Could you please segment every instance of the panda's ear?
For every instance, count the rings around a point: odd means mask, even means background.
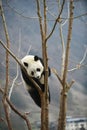
[[[34,61],[37,61],[39,59],[38,56],[34,56]]]
[[[28,63],[24,62],[24,66],[28,67]]]

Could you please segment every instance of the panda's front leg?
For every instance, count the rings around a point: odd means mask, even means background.
[[[41,99],[39,94],[37,90],[38,89],[31,89],[28,91],[33,100],[37,105],[38,106],[41,108]]]

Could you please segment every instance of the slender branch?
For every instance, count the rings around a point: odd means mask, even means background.
[[[9,4],[8,0],[6,1],[9,8],[17,14],[26,19],[33,19],[37,20],[39,18],[35,16],[34,17],[28,16],[23,15],[24,12],[21,12],[21,13],[16,10],[18,9],[16,9]],[[76,19],[87,15],[87,13],[86,13],[73,17],[73,19]],[[69,18],[67,17],[61,17],[61,19],[69,20]],[[46,20],[49,21],[54,21],[56,20],[48,19]],[[51,14],[48,10],[48,14],[49,12],[52,16],[52,12]],[[55,14],[53,14],[53,15],[54,15]],[[41,17],[41,19],[42,19],[42,18]]]
[[[46,36],[47,32],[47,13],[46,15],[47,11],[46,0],[44,0],[44,33]]]
[[[17,63],[21,66],[21,61],[12,53],[10,49],[6,47],[6,46],[0,38],[0,43],[5,49],[6,50],[8,51],[11,56],[15,59]]]
[[[69,12],[70,14],[69,9],[69,2],[67,2],[68,14],[67,18],[68,17],[69,18]],[[62,26],[63,26],[67,23],[69,19],[66,19],[64,22],[63,24],[62,22]]]
[[[58,21],[60,20],[60,17],[62,13],[65,2],[65,0],[63,0],[63,1],[60,12],[56,20],[55,21],[54,25],[52,29],[52,30],[48,36],[47,35],[46,41],[50,38],[54,31]]]
[[[66,88],[65,93],[67,96],[68,92],[72,86],[75,82],[75,80],[73,80],[69,83],[66,83]]]
[[[2,100],[5,113],[5,115],[8,127],[9,130],[13,130],[10,118],[9,111],[9,106],[6,101],[6,96],[8,92],[9,78],[9,54],[7,50],[6,51],[6,81],[4,91],[3,100]],[[0,10],[2,18],[4,30],[5,32],[5,34],[7,46],[8,49],[10,46],[10,41],[7,28],[6,22],[4,14],[4,11],[2,5],[2,0],[0,0]]]
[[[6,120],[2,117],[0,117],[0,122],[4,122],[6,125],[7,127],[7,123]]]
[[[22,114],[21,112],[17,110],[15,106],[11,103],[8,97],[6,97],[6,100],[9,105],[13,111],[17,114],[22,118],[24,119],[27,125],[28,129],[29,130],[31,130],[31,126],[29,121],[26,115],[27,114]],[[4,90],[0,87],[0,91],[3,95],[4,94]],[[10,128],[10,130],[11,130],[11,129]]]
[[[57,72],[58,71],[54,68],[52,68],[52,71],[56,76],[60,82],[63,87],[63,83],[60,77]]]
[[[87,47],[85,51],[85,52],[81,61],[80,62],[81,65],[84,61],[87,55]]]
[[[13,79],[12,86],[10,88],[9,94],[8,97],[10,101],[11,96],[14,86],[15,82],[17,79],[19,74],[18,71],[18,62],[17,65],[17,69],[15,70],[17,70],[15,78]],[[19,43],[18,52],[18,56],[19,58],[19,54],[21,49],[21,31],[19,29]]]
[[[9,97],[8,95],[9,99],[10,100],[14,86],[16,79],[17,81],[18,75],[18,63],[17,65],[17,73],[14,79],[13,78],[13,82],[9,92]]]
[[[56,69],[54,68],[52,68],[52,71],[56,76],[61,84],[62,88],[63,86],[63,82],[59,75],[58,74]],[[73,80],[69,83],[70,84],[66,83],[66,92],[68,92],[68,91],[71,87],[75,81]]]
[[[2,99],[4,100],[2,100],[5,112],[6,118],[7,123],[9,130],[13,130],[10,118],[9,111],[9,106],[4,98]]]
[[[27,53],[25,54],[28,55],[29,54],[32,47],[30,44],[30,48],[29,46]]]
[[[31,130],[31,126],[29,121],[26,115],[27,114],[23,114],[17,110],[15,106],[12,104],[8,98],[8,96],[6,99],[12,110],[16,113],[22,118],[25,120],[28,128],[28,130]]]
[[[26,69],[25,68],[22,64],[20,59],[19,59],[12,53],[10,49],[8,49],[4,43],[0,40],[1,45],[5,48],[14,59],[15,61],[16,59],[16,61],[26,74],[28,77],[30,81],[31,79],[32,84],[33,82],[36,87],[40,95],[42,94],[41,88],[39,86],[35,81],[31,78],[30,77],[27,73]]]
[[[0,91],[3,95],[4,92],[4,89],[1,88],[1,84],[0,87]]]
[[[61,18],[59,22],[62,28],[66,23],[67,23],[69,19],[68,20],[69,16],[69,2],[67,2],[68,14],[67,20],[66,18],[64,22],[62,22],[62,16],[61,14]],[[54,14],[50,11],[49,10],[47,7],[47,12],[52,16],[55,18],[57,16]],[[60,5],[60,0],[58,0],[58,5],[59,13],[61,8]]]
[[[38,19],[38,17],[33,16],[35,17],[27,16],[23,15],[24,12],[21,12],[21,14],[18,10],[17,12],[17,9],[13,7],[9,4],[8,0],[6,0],[7,6],[13,11],[17,14],[26,19]]]
[[[51,12],[47,6],[47,12],[52,16],[55,18],[56,18],[56,15]]]
[[[85,65],[82,64],[86,58],[87,54],[87,47],[84,53],[83,57],[80,62],[76,65],[77,66],[69,70],[67,71],[70,72],[71,72],[75,70],[79,69],[83,66]]]
[[[40,26],[40,30],[42,39],[43,41],[43,34],[44,34],[42,25],[42,21],[40,9],[40,1],[38,0],[36,0],[37,4],[37,12],[39,20]]]
[[[44,45],[44,34],[42,21],[40,9],[40,1],[38,0],[36,0],[37,4],[37,14],[39,19],[40,31],[42,43],[42,56],[45,57],[44,54],[44,49],[43,51]],[[43,59],[44,61],[44,58]]]
[[[73,17],[73,19],[78,19],[79,18],[87,15],[87,13],[86,13]]]
[[[74,8],[73,5],[73,0],[71,0],[70,3],[70,17],[68,30],[67,43],[66,49],[65,62],[64,67],[63,80],[63,84],[65,84],[67,76],[68,63],[69,59],[70,43],[71,41],[72,32],[72,28],[73,18],[73,14],[72,9]],[[63,87],[64,87],[64,86],[63,85]]]
[[[64,39],[63,35],[62,28],[68,20],[67,20],[62,24],[63,23],[59,22],[59,28],[61,41],[62,47],[62,60],[61,73],[61,78],[63,78],[64,67],[65,55],[65,48]],[[61,8],[59,7],[61,7],[60,4],[60,0],[58,0],[58,6],[59,12]],[[68,18],[69,16],[69,6],[68,8]],[[62,15],[61,14],[61,16],[62,16]]]
[[[2,0],[0,0],[0,9],[2,18],[3,24],[4,29],[6,38],[7,47],[8,49],[10,45],[10,41],[7,28],[6,22],[4,14],[4,11],[2,5]],[[9,77],[9,54],[7,50],[6,53],[6,81],[5,90],[4,97],[6,95],[8,91]]]
[[[69,90],[71,87],[75,82],[75,80],[72,80],[69,84]]]
[[[61,72],[61,79],[58,74],[58,72],[56,75],[59,80],[61,84],[62,90],[61,88],[60,101],[60,108],[59,117],[58,124],[62,123],[61,122],[62,112],[62,106],[63,108],[62,103],[62,96],[63,84],[62,80],[61,80],[63,76],[64,66],[65,52],[65,47],[63,35],[62,30],[62,26],[63,26],[62,22],[59,22],[59,28],[61,41],[62,47],[62,59]],[[61,0],[58,0],[58,6],[59,12],[61,10],[60,1]],[[62,18],[62,13],[61,16]],[[66,21],[67,21],[67,20],[66,19]]]

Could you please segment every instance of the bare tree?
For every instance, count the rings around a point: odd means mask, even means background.
[[[21,65],[20,60],[19,60],[14,56],[15,55],[10,52],[12,51],[9,51],[10,42],[8,32],[5,18],[3,9],[2,5],[2,1],[0,0],[0,10],[2,18],[3,24],[4,29],[5,33],[7,46],[5,46],[6,52],[6,82],[5,87],[3,92],[3,88],[2,90],[0,85],[0,91],[3,95],[3,99],[2,99],[5,112],[6,120],[8,127],[9,130],[13,130],[10,118],[9,107],[10,106],[13,111],[14,109],[15,114],[16,113],[23,118],[26,122],[28,129],[29,130],[31,130],[31,126],[28,119],[27,118],[27,117],[24,113],[24,115],[17,110],[10,101],[8,97],[8,92],[9,78],[9,53],[13,56],[16,61]],[[4,45],[2,41],[0,41],[0,43],[2,43]],[[2,119],[1,117],[0,119]]]
[[[71,86],[71,84],[67,86],[67,82],[66,84],[67,80],[66,82],[67,77],[68,65],[69,58],[70,46],[72,34],[72,30],[73,16],[73,11],[74,7],[73,4],[73,0],[70,0],[70,8],[69,6],[70,12],[69,20],[68,31],[67,41],[65,53],[64,66],[63,76],[62,83],[62,84],[61,99],[59,100],[61,100],[60,105],[59,121],[58,124],[58,130],[65,130],[66,122],[66,113],[67,107],[66,109],[67,105],[67,93],[69,89]]]
[[[6,122],[8,126],[9,130],[13,130],[12,126],[9,113],[9,107],[25,121],[27,126],[28,130],[32,130],[31,125],[29,120],[27,117],[26,113],[23,113],[17,110],[17,108],[11,103],[10,99],[11,93],[12,92],[11,90],[9,96],[8,94],[9,76],[9,54],[11,55],[18,64],[24,71],[31,81],[33,82],[37,89],[40,95],[41,99],[41,130],[49,130],[49,109],[48,90],[48,57],[47,43],[49,39],[50,39],[56,28],[57,24],[59,24],[60,34],[61,41],[62,45],[62,59],[61,76],[59,76],[58,71],[57,73],[56,69],[52,69],[52,70],[55,74],[60,82],[61,86],[60,103],[59,113],[58,122],[58,130],[65,130],[66,124],[66,120],[67,102],[67,94],[74,82],[73,79],[69,84],[67,81],[67,75],[69,71],[72,71],[77,69],[81,67],[84,60],[87,54],[87,48],[82,59],[78,65],[74,68],[70,70],[68,70],[69,60],[70,51],[70,47],[72,35],[72,31],[73,19],[74,19],[73,14],[74,5],[73,4],[73,0],[70,0],[69,3],[68,12],[68,16],[66,20],[66,18],[62,18],[62,13],[64,8],[65,0],[63,0],[61,6],[60,4],[60,0],[57,0],[59,12],[57,16],[54,16],[49,10],[47,6],[47,1],[45,0],[39,1],[41,0],[36,0],[37,9],[37,13],[38,17],[33,17],[39,20],[40,31],[42,43],[42,54],[44,65],[45,75],[44,79],[45,87],[45,92],[42,92],[39,86],[31,79],[27,73],[25,68],[24,67],[21,63],[20,59],[17,58],[12,52],[9,48],[9,44],[10,45],[8,32],[6,22],[2,5],[2,1],[0,0],[0,8],[3,24],[4,29],[6,38],[6,42],[7,44],[6,46],[0,38],[0,43],[6,50],[6,82],[5,87],[3,90],[0,85],[0,93],[2,93],[3,97],[3,104],[5,111],[6,118]],[[49,34],[48,35],[47,13],[50,13],[55,19],[54,24]],[[68,33],[67,38],[66,49],[65,46],[62,31],[62,27],[67,21],[68,23]],[[41,14],[41,3],[39,2],[42,2],[43,6],[43,14]],[[25,17],[21,14],[19,14],[15,9],[15,12],[23,17]],[[14,80],[13,85],[18,75],[19,74],[17,74]],[[62,25],[62,19],[65,19],[65,21]],[[3,117],[2,119],[1,117],[0,120],[4,121]],[[25,18],[29,18],[29,19],[31,18],[27,17]],[[9,5],[8,2],[7,4]],[[74,17],[77,18],[79,17]],[[82,14],[81,16],[83,16]],[[13,11],[13,8],[12,9]]]
[[[8,126],[9,130],[12,130],[12,127],[10,119],[9,111],[9,107],[6,101],[6,97],[8,92],[9,78],[9,54],[7,50],[6,52],[6,82],[4,91],[3,100],[3,104],[5,112],[5,114]],[[0,0],[0,9],[2,18],[3,24],[4,29],[6,38],[7,48],[9,48],[10,44],[10,42],[8,32],[5,18],[3,9],[2,5],[2,1]]]
[[[41,126],[42,130],[48,130],[49,128],[49,111],[48,106],[49,108],[48,103],[48,62],[47,47],[47,42],[49,38],[50,38],[54,31],[58,21],[59,21],[61,14],[62,13],[65,1],[66,0],[63,0],[62,6],[59,15],[58,13],[58,17],[56,19],[52,29],[48,36],[47,35],[47,30],[48,32],[47,27],[47,14],[46,16],[47,12],[47,7],[46,0],[43,0],[43,6],[44,10],[43,8],[44,12],[44,16],[43,20],[44,18],[44,22],[42,25],[42,18],[40,10],[40,2],[41,1],[37,0],[37,13],[39,18],[39,22],[41,34],[42,44],[42,54],[44,63],[45,75],[44,81],[45,85],[45,94],[44,92],[41,98],[42,100],[42,109],[41,118],[42,116],[41,120],[42,118],[41,122],[42,120],[41,124],[42,124]]]
[[[49,116],[48,101],[48,63],[47,48],[47,40],[50,38],[54,31],[57,24],[57,22],[59,22],[61,14],[62,14],[63,9],[65,1],[66,0],[63,0],[62,6],[61,7],[60,12],[57,18],[56,19],[53,27],[52,30],[48,36],[47,35],[47,20],[46,16],[47,10],[46,2],[47,1],[43,0],[44,16],[44,24],[42,24],[42,20],[40,10],[40,2],[41,1],[37,0],[37,12],[39,20],[41,34],[42,42],[42,54],[44,63],[45,73],[45,77],[44,82],[45,80],[44,84],[45,82],[45,93],[42,93],[40,89],[38,88],[40,87],[37,87],[41,97],[41,102],[42,106],[41,113],[41,130],[48,130],[49,128]],[[9,48],[4,45],[2,41],[0,41],[1,43],[5,48],[5,49],[9,51],[9,52],[19,64],[22,68],[23,66],[21,64],[20,60],[17,60],[19,59],[15,57],[9,49]],[[65,65],[66,69],[64,69],[64,77],[63,75],[64,79],[63,79],[64,81],[62,82],[61,80],[62,85],[64,86],[66,81],[65,82],[66,74],[67,70],[66,72],[67,67],[68,63],[66,65],[66,67]],[[65,114],[64,112],[64,115],[60,115],[64,118],[61,119],[62,121],[63,119],[65,124]],[[64,89],[65,87],[63,87],[64,91],[63,93],[64,93],[63,95],[64,97],[62,98],[67,99],[65,98],[65,89]],[[68,54],[66,53],[67,56],[66,57],[68,57]],[[62,103],[66,103],[66,99],[65,101],[65,102]],[[67,62],[68,62],[68,59],[66,58],[67,60]],[[11,107],[11,103],[9,103],[10,105]],[[66,111],[66,109],[64,109],[64,111]],[[73,20],[71,19],[70,19],[71,21]],[[68,47],[67,47],[68,49],[70,48]],[[63,108],[62,111],[63,112]],[[70,45],[70,42],[69,43]],[[67,44],[68,46],[68,43]]]
[[[46,7],[47,9],[46,4],[46,0],[43,0],[44,15],[44,24],[42,24],[41,14],[40,10],[41,12],[40,7],[40,2],[41,1],[37,0],[37,12],[39,20],[40,29],[41,33],[42,45],[42,53],[44,65],[45,74],[44,81],[45,87],[45,91],[46,92],[42,93],[41,98],[41,130],[48,130],[49,128],[49,114],[48,103],[49,105],[48,96],[48,62],[47,47],[47,43],[46,39],[47,33],[47,17],[46,12],[47,14]]]

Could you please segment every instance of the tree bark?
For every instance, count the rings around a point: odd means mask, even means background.
[[[73,0],[70,0],[70,15],[68,29],[67,44],[66,46],[65,57],[64,69],[62,82],[63,82],[61,93],[60,100],[60,110],[59,115],[58,126],[58,130],[65,130],[66,124],[66,117],[67,103],[67,93],[68,91],[66,90],[70,90],[66,88],[68,87],[66,82],[68,81],[66,81],[67,77],[68,65],[69,58],[70,46],[72,33],[72,29],[73,17],[73,8],[74,8],[73,4]]]
[[[6,97],[8,92],[9,80],[9,54],[7,50],[6,52],[6,80],[4,92],[3,100],[3,104],[5,112],[6,119],[8,126],[9,130],[12,130],[13,129],[12,126],[9,113],[9,107],[6,101]],[[0,8],[2,20],[5,33],[6,40],[7,46],[8,49],[10,46],[10,42],[8,32],[5,18],[3,9],[2,4],[2,0],[0,0]]]

